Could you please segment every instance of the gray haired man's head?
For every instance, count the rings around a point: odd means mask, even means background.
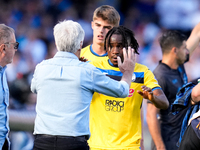
[[[4,43],[8,41],[8,39],[9,41],[11,37],[14,32],[15,32],[13,28],[10,27],[5,25],[6,24],[0,24],[0,43]]]
[[[64,51],[74,53],[76,53],[77,50],[80,49],[80,45],[82,44],[84,39],[85,33],[80,24],[71,20],[64,20],[55,25],[54,30],[54,35],[56,46],[58,51]]]

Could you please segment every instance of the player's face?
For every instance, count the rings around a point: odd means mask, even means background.
[[[108,56],[111,62],[114,66],[118,66],[117,57],[118,56],[120,57],[123,62],[124,57],[123,59],[123,42],[122,42],[123,40],[122,35],[117,34],[113,34],[110,39],[110,48],[109,46],[107,53],[108,51]]]
[[[106,35],[109,30],[113,28],[113,25],[108,23],[109,22],[102,20],[104,19],[98,18],[96,20],[92,21],[91,26],[92,24],[93,34],[93,43],[100,45],[104,46],[102,45],[104,45],[104,40]]]
[[[183,43],[181,47],[177,49],[177,62],[180,66],[182,64],[189,59],[189,51],[186,46],[186,41],[183,41]]]

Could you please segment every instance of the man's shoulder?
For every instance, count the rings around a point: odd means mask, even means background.
[[[87,69],[92,70],[96,69],[96,67],[88,62],[80,62],[80,64],[78,66],[84,69]]]
[[[155,74],[165,74],[163,73],[168,72],[169,68],[164,64],[163,63],[159,63],[156,67],[153,72]]]
[[[50,63],[52,61],[52,57],[51,59],[43,60],[39,63],[35,66],[37,67]]]
[[[103,66],[108,65],[108,60],[102,59],[103,60],[90,61],[89,63],[96,67],[103,68]]]
[[[92,45],[89,45],[87,46],[81,50],[81,55],[80,56],[85,58],[89,60],[87,61],[95,61],[98,60],[96,61],[103,60],[107,60],[108,58],[107,53],[104,54],[106,55],[99,55],[96,53],[95,52],[92,48]]]
[[[164,65],[161,63],[159,63],[155,69],[153,71],[154,76],[155,76],[159,83],[162,82],[163,82],[167,81],[170,76],[172,75],[168,67]]]
[[[71,64],[67,63],[69,62],[69,60],[65,61],[58,61],[53,58],[50,59],[44,60],[38,64],[37,65],[36,67],[39,68],[43,66],[53,66],[51,67],[59,66],[71,67],[70,66],[74,67],[72,66],[76,67],[80,67],[84,69],[88,69],[92,70],[96,68],[95,67],[87,62],[82,62],[77,59],[78,60],[72,59],[76,61],[73,61],[73,64]]]
[[[87,50],[89,50],[91,45],[89,45],[83,48],[82,48],[81,52],[82,50],[83,52]]]
[[[136,62],[134,71],[141,72],[143,72],[147,70],[150,70],[147,66],[139,63],[137,63]]]
[[[90,52],[90,46],[92,45],[89,45],[81,49],[81,56],[84,56],[86,52]]]

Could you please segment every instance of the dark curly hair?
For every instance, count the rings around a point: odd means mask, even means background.
[[[122,43],[125,48],[126,48],[127,50],[128,46],[132,47],[130,48],[134,48],[136,54],[139,54],[138,50],[139,46],[138,42],[137,41],[134,36],[134,33],[129,29],[123,26],[117,26],[119,27],[114,27],[110,30],[109,31],[106,35],[104,43],[104,50],[106,50],[106,52],[111,45],[110,44],[110,38],[113,34],[117,34],[122,35],[123,41],[123,43]],[[128,44],[128,39],[130,39],[131,40],[130,45],[129,45]]]

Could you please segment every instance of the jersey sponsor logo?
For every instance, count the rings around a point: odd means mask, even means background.
[[[106,100],[105,103],[105,110],[108,111],[116,112],[120,112],[124,110],[124,101],[110,100]]]
[[[177,79],[173,79],[172,82],[174,84],[175,84],[179,81]]]
[[[135,73],[133,73],[132,77],[132,81],[133,83],[136,79],[136,77]]]
[[[127,97],[132,97],[135,90],[133,89],[129,89],[129,96]]]

